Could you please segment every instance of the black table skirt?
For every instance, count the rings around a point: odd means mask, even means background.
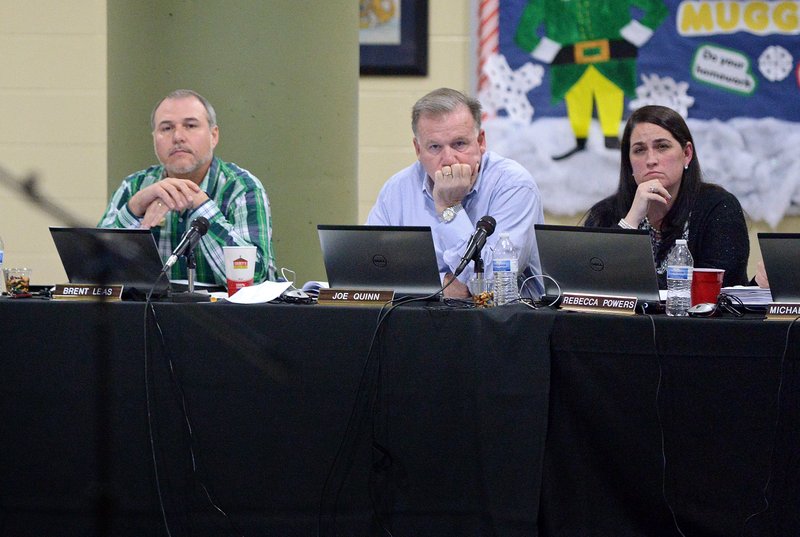
[[[723,536],[744,535],[798,535],[798,452],[800,438],[797,433],[798,341],[796,330],[789,343],[787,361],[781,362],[788,324],[753,320],[646,318],[619,319],[608,316],[580,317],[560,314],[553,333],[550,408],[540,521],[543,535],[627,535],[670,536],[685,535]],[[779,386],[782,392],[780,423],[777,411]]]
[[[14,318],[15,330],[3,322],[6,347],[0,414],[4,429],[0,481],[0,535],[163,535],[166,517],[172,535],[236,535],[230,524],[246,535],[338,535],[378,535],[381,524],[400,535],[531,535],[536,529],[548,403],[550,313],[527,323],[523,307],[481,312],[436,308],[400,308],[392,312],[375,339],[374,352],[367,358],[378,315],[377,309],[310,306],[155,305],[158,327],[149,316],[146,332],[144,304],[91,304],[0,301],[0,319]],[[203,487],[228,518],[215,510]]]
[[[520,306],[484,311],[423,307],[398,307],[376,332],[377,309],[287,305],[155,304],[156,321],[141,303],[98,304],[8,300],[0,300],[0,333],[4,347],[0,404],[0,535],[167,535],[216,535],[391,535],[666,536],[791,535],[799,535],[798,335],[786,339],[789,323],[748,320],[627,317],[533,311]]]

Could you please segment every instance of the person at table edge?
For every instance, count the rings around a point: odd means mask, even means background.
[[[415,163],[392,176],[383,186],[367,219],[367,225],[430,226],[443,283],[450,281],[480,218],[488,214],[496,219],[496,228],[481,253],[487,277],[491,276],[492,250],[502,232],[508,232],[511,240],[519,250],[519,269],[524,276],[541,273],[533,224],[543,223],[543,210],[538,188],[530,173],[515,161],[502,157],[486,149],[486,135],[481,126],[481,106],[478,101],[454,89],[440,88],[429,93],[417,101],[412,110],[413,145],[418,159]],[[467,285],[474,268],[472,262],[445,291],[445,297],[469,297]],[[541,292],[541,281],[529,281],[522,293],[529,295]]]
[[[718,185],[704,182],[695,144],[686,122],[677,112],[667,107],[651,105],[635,110],[626,123],[621,144],[621,162],[617,192],[594,205],[588,212],[584,222],[586,226],[649,230],[660,288],[666,288],[666,259],[677,238],[686,238],[696,267],[725,269],[723,286],[746,285],[748,281],[746,272],[749,253],[749,240],[744,214],[736,197]]]
[[[272,239],[272,226],[269,200],[261,181],[248,171],[232,163],[224,162],[213,154],[219,139],[219,129],[214,108],[203,96],[192,90],[180,89],[172,92],[157,103],[151,115],[151,128],[155,152],[160,163],[129,175],[114,193],[98,227],[151,229],[156,239],[161,257],[166,261],[194,219],[202,215],[210,222],[209,228],[195,249],[197,282],[222,285],[226,283],[223,246],[256,245],[257,253],[254,281],[258,283],[266,279],[275,280],[276,269]],[[186,279],[188,272],[183,258],[171,268],[170,279]]]

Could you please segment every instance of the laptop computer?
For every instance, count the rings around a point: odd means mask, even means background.
[[[346,289],[391,290],[395,292],[395,297],[422,297],[436,294],[442,288],[432,235],[430,227],[398,226],[318,225],[318,232],[328,281],[331,288]]]
[[[164,277],[158,278],[164,263],[160,257],[155,240],[150,230],[133,229],[80,228],[70,227],[50,227],[51,234],[68,279],[70,283],[123,285],[123,298],[132,299],[144,299],[157,281],[152,297],[163,297],[168,294],[170,287],[169,280]]]
[[[766,270],[773,302],[785,302],[796,303],[800,302],[800,233],[758,233],[757,235],[764,265]]]
[[[537,224],[535,230],[543,274],[551,276],[558,284],[544,277],[545,301],[551,302],[559,296],[559,286],[561,293],[574,293],[636,297],[638,301],[637,311],[641,311],[643,303],[645,312],[653,312],[662,308],[649,234],[643,230],[632,230]]]

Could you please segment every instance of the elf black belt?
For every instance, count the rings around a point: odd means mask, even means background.
[[[613,59],[632,58],[637,57],[638,48],[626,40],[615,40],[601,39],[599,40],[585,41],[563,46],[558,53],[552,62],[553,65],[558,64],[587,64],[603,62]]]

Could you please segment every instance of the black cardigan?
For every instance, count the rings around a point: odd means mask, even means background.
[[[736,197],[721,187],[708,183],[703,183],[698,196],[693,205],[689,221],[688,245],[694,261],[694,266],[700,268],[720,268],[725,270],[723,286],[748,285],[747,268],[749,253],[749,241],[748,232],[743,211]],[[590,210],[586,219],[585,225],[591,227],[614,227],[624,215],[616,214],[613,195],[595,204]],[[659,275],[659,284],[661,288],[666,288],[665,276]]]

